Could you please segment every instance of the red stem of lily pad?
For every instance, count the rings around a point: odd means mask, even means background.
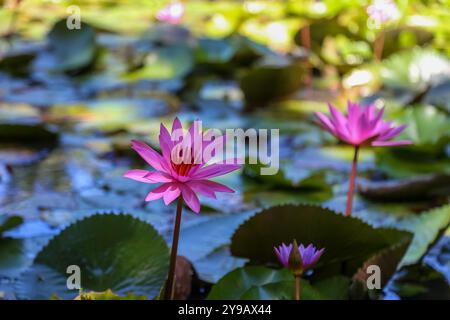
[[[300,276],[295,276],[295,296],[296,300],[300,300],[300,278],[301,280]]]
[[[346,216],[350,216],[352,212],[353,195],[354,191],[355,183],[357,172],[357,162],[358,158],[359,148],[358,146],[355,146],[353,162],[352,160],[352,166],[349,184],[346,207]]]
[[[377,37],[374,43],[374,57],[376,61],[381,61],[382,59],[383,52],[385,39],[385,36],[383,31],[381,31],[380,35]]]
[[[173,298],[174,294],[175,273],[177,253],[181,221],[182,210],[183,200],[181,194],[178,199],[177,206],[176,216],[173,235],[170,260],[169,271],[167,280],[164,292],[164,300],[170,300]]]

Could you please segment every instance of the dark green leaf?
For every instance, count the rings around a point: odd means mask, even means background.
[[[340,274],[351,275],[372,255],[395,244],[411,241],[411,235],[406,232],[389,229],[374,228],[358,219],[337,214],[332,211],[318,206],[308,205],[286,205],[266,209],[255,215],[240,226],[233,236],[231,246],[231,251],[233,255],[250,259],[252,262],[269,263],[267,262],[277,263],[276,258],[273,252],[273,247],[282,243],[288,243],[295,239],[300,243],[307,244],[311,243],[320,248],[325,248],[325,252],[316,267],[329,267],[334,264],[344,264]]]
[[[49,44],[57,60],[54,69],[57,71],[72,71],[82,69],[93,63],[96,54],[97,48],[95,41],[95,30],[89,25],[85,23],[81,23],[80,29],[69,29],[66,24],[67,24],[66,19],[62,19],[55,23],[52,29],[48,35]]]
[[[165,242],[152,226],[129,215],[103,214],[97,214],[76,222],[65,229],[58,235],[51,240],[43,250],[39,252],[32,267],[22,275],[18,287],[18,297],[25,299],[47,299],[54,294],[64,299],[74,299],[78,294],[78,290],[68,290],[66,285],[67,277],[67,267],[71,265],[79,265],[81,272],[81,287],[87,291],[103,291],[110,289],[118,295],[124,295],[130,291],[138,295],[145,295],[151,298],[157,295],[166,278],[168,259],[168,249]]]

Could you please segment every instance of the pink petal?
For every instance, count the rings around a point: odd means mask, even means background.
[[[198,198],[194,191],[188,186],[185,184],[179,184],[179,185],[181,189],[182,195],[185,202],[190,209],[196,213],[199,213],[200,209],[200,203]]]
[[[154,182],[144,177],[151,172],[150,171],[135,169],[132,170],[130,170],[124,173],[123,176],[124,177],[137,181],[147,183],[154,183]]]
[[[160,154],[154,150],[149,146],[143,142],[138,140],[132,140],[132,148],[151,166],[156,170],[165,172],[167,173],[168,172],[167,167],[165,164],[164,160]]]
[[[330,112],[332,116],[332,118],[330,119],[334,126],[336,132],[339,136],[345,140],[345,139],[349,139],[349,129],[347,126],[348,122],[346,118],[335,108],[330,104],[328,104]]]
[[[124,177],[132,179],[138,181],[146,183],[160,183],[171,182],[173,179],[169,176],[163,173],[159,172],[152,172],[144,170],[134,169],[135,170],[130,170],[124,173]]]
[[[170,187],[164,192],[163,199],[165,204],[168,205],[180,196],[181,192],[180,188],[179,188],[178,184],[174,183],[172,183]]]
[[[208,197],[215,198],[216,198],[215,192],[221,192],[234,193],[234,190],[233,190],[226,186],[222,184],[213,181],[205,180],[193,180],[186,183],[194,192],[197,192]]]
[[[385,108],[386,107],[382,107],[378,112],[374,120],[376,122],[380,121],[382,118]]]
[[[320,112],[315,112],[316,117],[318,117],[322,124],[330,133],[335,134],[336,134],[335,128],[334,127],[329,118],[322,113]]]
[[[181,129],[182,131],[182,126],[181,122],[178,117],[176,117],[173,122],[172,127],[172,132],[173,134],[175,130],[179,130]]]
[[[194,174],[193,174],[192,178],[197,180],[200,179],[210,178],[218,176],[223,175],[236,170],[240,168],[242,166],[235,164],[212,164],[208,166],[200,169]]]
[[[393,128],[390,128],[388,131],[381,134],[378,140],[388,140],[400,134],[407,126],[408,125],[401,125],[401,126]]]
[[[226,142],[226,137],[225,135],[217,136],[216,135],[214,139],[212,139],[213,135],[213,130],[208,130],[205,134],[203,140],[203,148],[202,146],[203,154],[203,164],[208,162],[216,156],[220,155],[220,152],[224,153],[223,152],[223,148]],[[216,151],[219,151],[219,154],[216,153]]]
[[[202,180],[195,181],[194,179],[194,181],[190,181],[186,183],[193,191],[200,194],[210,198],[216,198],[215,192],[209,188],[208,188],[199,182]]]
[[[160,127],[160,131],[159,140],[161,149],[163,156],[167,162],[170,162],[171,152],[173,146],[173,142],[171,138],[171,136],[166,127],[161,123]]]
[[[379,147],[384,146],[394,146],[409,145],[413,144],[413,142],[408,140],[400,140],[398,141],[374,141],[370,144],[373,146]]]
[[[145,200],[146,201],[153,201],[162,198],[167,189],[173,184],[171,183],[165,183],[161,185],[152,190],[147,196]]]
[[[199,120],[195,120],[192,124],[188,131],[191,145],[191,152],[194,157],[193,158],[193,163],[198,164],[203,164],[202,156],[203,150],[202,151],[203,143],[203,139],[202,135],[199,130]]]

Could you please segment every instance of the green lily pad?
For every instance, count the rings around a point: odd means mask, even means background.
[[[236,46],[230,40],[224,39],[215,39],[203,38],[198,40],[198,45],[194,52],[197,63],[204,64],[222,64],[230,61],[233,57],[236,51]]]
[[[9,276],[17,276],[23,268],[27,266],[30,262],[26,255],[26,248],[23,240],[19,239],[4,238],[0,238],[0,275]]]
[[[446,147],[450,141],[450,121],[445,113],[432,106],[426,105],[420,105],[404,109],[399,116],[399,122],[408,124],[408,126],[401,135],[400,139],[410,139],[414,144],[398,148],[388,148],[384,150],[380,150],[376,155],[376,161],[380,169],[386,172],[393,177],[401,178],[419,174],[433,174],[437,172],[445,174],[450,173],[450,160],[446,152]],[[415,162],[410,160],[415,158]]]
[[[240,79],[240,85],[245,97],[247,107],[250,108],[257,106],[262,106],[277,99],[285,97],[293,93],[301,87],[303,83],[302,76],[304,72],[303,68],[300,63],[293,62],[286,58],[276,57],[274,58],[267,58],[243,74]]]
[[[214,285],[208,296],[209,300],[271,300],[294,299],[294,279],[290,271],[286,269],[279,270],[258,266],[247,266],[235,270],[227,274]],[[349,288],[349,279],[344,277],[335,277],[320,281],[312,285],[306,279],[302,279],[300,295],[303,300],[345,299]]]
[[[174,45],[166,47],[157,48],[153,50],[146,56],[143,67],[124,75],[123,78],[128,81],[149,80],[165,80],[175,78],[181,78],[187,75],[194,68],[194,59],[192,50],[186,45],[180,45]]]
[[[306,170],[300,169],[290,162],[283,163],[282,166],[275,175],[261,175],[261,169],[266,167],[262,163],[254,164],[249,164],[247,161],[243,172],[244,176],[261,182],[266,186],[288,189],[327,189],[328,185],[326,184],[324,171],[320,170]]]
[[[406,26],[402,26],[398,28],[391,28],[385,31],[384,32],[385,40],[384,38],[383,57],[384,58],[401,51],[404,52],[412,50],[415,47],[423,47],[429,43],[433,38],[433,34],[425,28],[421,27]]]
[[[437,81],[441,77],[447,77],[450,73],[450,61],[444,56],[430,49],[418,49],[400,52],[391,56],[383,62],[383,68],[381,72],[383,82],[387,87],[419,90],[423,90],[430,84]]]
[[[392,291],[404,300],[446,300],[450,299],[450,288],[448,281],[444,275],[438,272],[429,266],[421,264],[416,264],[402,269],[396,277],[389,289]]]
[[[433,106],[422,105],[416,106],[406,109],[400,117],[399,121],[400,121],[409,125],[404,131],[403,136],[413,141],[413,145],[409,148],[420,147],[433,146],[439,150],[441,150],[446,144],[450,142],[450,120],[445,113],[440,111]]]
[[[404,255],[408,247],[408,243],[395,244],[395,245],[380,252],[369,258],[364,264],[355,274],[352,278],[353,282],[352,285],[352,289],[357,288],[363,288],[364,295],[367,295],[367,282],[368,278],[373,274],[368,271],[370,266],[378,266],[382,272],[381,274],[380,281],[381,288],[384,288],[388,282],[397,270],[398,265],[398,261],[400,261]]]
[[[405,219],[396,223],[396,227],[400,229],[406,230],[414,234],[411,244],[402,260],[401,265],[410,265],[416,263],[425,255],[428,250],[440,237],[448,228],[450,225],[450,205],[447,205],[424,212],[419,215]]]
[[[82,22],[79,29],[68,29],[66,19],[62,19],[55,23],[48,35],[48,39],[50,47],[56,58],[54,70],[59,71],[73,71],[82,69],[87,67],[93,63],[97,52],[97,48],[95,40],[96,32],[89,24]]]
[[[0,215],[0,238],[4,232],[14,228],[22,224],[23,222],[23,218],[19,216],[14,216]]]
[[[10,124],[0,124],[0,162],[12,165],[24,165],[32,163],[39,160],[46,155],[48,151],[56,145],[58,141],[58,134],[48,130],[44,126],[40,125]]]
[[[377,201],[403,201],[407,200],[414,201],[425,199],[432,199],[437,197],[441,197],[446,195],[450,195],[450,175],[434,174],[436,175],[425,175],[399,180],[393,180],[374,182],[367,182],[359,183],[359,193],[369,199]]]
[[[407,147],[402,147],[401,149],[391,150],[380,150],[376,155],[377,168],[386,173],[393,178],[410,178],[411,176],[424,175],[429,175],[438,172],[445,175],[450,175],[450,158],[444,154],[439,156],[435,156],[421,152],[410,152]],[[414,162],[410,160],[414,158]]]
[[[364,41],[357,41],[348,38],[343,35],[338,35],[334,37],[326,37],[324,40],[321,52],[321,56],[325,61],[327,63],[335,66],[343,73],[347,72],[354,67],[362,64],[371,58],[372,51],[368,43]]]
[[[17,294],[20,299],[47,299],[54,294],[64,299],[74,299],[78,294],[78,290],[69,290],[66,285],[67,278],[71,275],[66,273],[69,265],[79,265],[81,276],[81,286],[83,290],[100,292],[109,289],[119,295],[125,295],[130,292],[152,298],[158,294],[165,280],[168,266],[168,249],[164,240],[151,225],[129,215],[103,214],[97,214],[76,222],[65,229],[51,240],[36,256],[33,266],[22,275],[18,284]]]
[[[32,53],[18,53],[16,54],[11,54],[3,56],[0,60],[0,70],[8,73],[14,76],[21,77],[25,77],[29,75],[31,63],[36,56]]]
[[[412,235],[407,232],[381,228],[376,229],[356,218],[339,215],[332,211],[322,207],[310,205],[284,205],[263,210],[248,220],[238,228],[232,238],[231,251],[233,255],[249,259],[254,263],[277,263],[276,257],[273,252],[273,247],[282,243],[288,243],[295,239],[300,243],[307,244],[311,243],[320,248],[326,248],[324,254],[318,263],[317,267],[327,269],[338,266],[340,267],[334,271],[326,270],[331,273],[338,272],[343,275],[352,276],[363,264],[369,257],[395,244],[411,242]]]

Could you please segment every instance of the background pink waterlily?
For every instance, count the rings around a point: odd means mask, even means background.
[[[338,110],[329,103],[330,116],[328,117],[319,111],[315,113],[319,120],[323,128],[340,140],[346,143],[356,146],[363,146],[367,145],[374,146],[390,146],[407,145],[413,143],[408,140],[390,141],[395,137],[399,135],[408,125],[394,126],[393,121],[383,121],[382,117],[384,112],[384,106],[380,111],[372,104],[365,107],[353,102],[349,101],[347,108],[347,116],[345,116]]]
[[[223,144],[224,138],[222,137],[211,140],[207,138],[209,133],[200,133],[195,121],[185,134],[176,138],[176,130],[183,130],[180,120],[177,118],[173,121],[171,134],[161,123],[159,139],[162,155],[140,140],[132,140],[132,147],[155,171],[136,169],[125,172],[124,177],[148,184],[162,183],[161,185],[149,192],[145,200],[150,201],[162,198],[167,206],[181,195],[190,209],[197,213],[200,211],[200,203],[197,193],[212,198],[216,198],[216,192],[234,192],[231,188],[208,179],[229,173],[240,168],[236,159],[222,163],[207,164],[212,158],[201,153],[213,142],[218,148]],[[200,149],[199,143],[203,144]]]
[[[172,24],[179,24],[184,16],[185,10],[184,4],[180,2],[172,2],[174,3],[170,3],[158,11],[156,15],[156,18],[160,21]]]
[[[318,112],[315,113],[319,120],[322,127],[340,140],[354,146],[354,155],[351,170],[345,215],[350,216],[352,211],[353,195],[356,180],[358,155],[360,147],[367,146],[374,146],[378,147],[387,146],[396,146],[413,144],[408,140],[403,140],[393,141],[392,139],[397,136],[407,127],[406,125],[394,126],[393,121],[384,121],[382,118],[384,111],[384,107],[377,111],[376,107],[372,104],[365,107],[353,102],[348,101],[347,110],[347,116],[345,116],[330,104],[329,105],[330,116],[328,117],[322,113]]]

